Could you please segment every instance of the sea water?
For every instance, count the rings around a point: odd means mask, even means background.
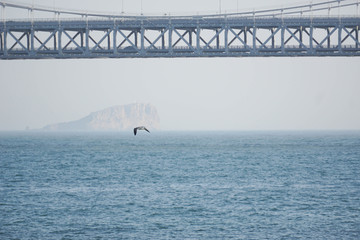
[[[149,134],[142,131],[136,136],[126,133],[0,133],[0,239],[360,239],[360,132],[354,132],[156,132]]]

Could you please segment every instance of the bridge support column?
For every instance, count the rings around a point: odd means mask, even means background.
[[[172,42],[172,38],[173,26],[170,24],[169,23],[168,30],[169,31],[168,34],[169,34],[168,37],[169,53],[171,54],[173,53]]]
[[[285,27],[283,24],[281,27],[281,51],[283,55],[285,52]]]
[[[7,41],[7,30],[5,26],[3,37],[3,44],[4,56],[8,56]]]
[[[86,26],[85,35],[85,53],[86,55],[89,54],[89,28],[90,27]]]
[[[4,33],[0,32],[0,51],[3,52],[3,34]]]
[[[84,45],[84,33],[82,30],[80,33],[80,45],[83,49]]]
[[[0,32],[0,51],[4,53],[5,47],[4,49],[4,44],[5,30],[4,32]]]
[[[193,31],[191,28],[189,31],[189,45],[192,46],[192,35]]]
[[[111,30],[109,29],[107,33],[108,35],[107,34],[108,46],[108,50],[112,49],[111,48],[111,40],[110,36]]]
[[[252,51],[255,56],[257,51],[256,42],[256,33],[257,29],[255,25],[253,28],[252,34],[253,36],[253,49]]]
[[[310,26],[310,34],[309,39],[310,37],[310,44],[309,42],[310,48],[310,55],[314,54],[314,50],[313,43],[314,39],[313,38],[313,26]]]
[[[228,53],[228,33],[229,27],[227,24],[225,27],[225,53]]]
[[[136,47],[137,49],[138,47],[138,30],[135,30],[134,33],[134,44]]]
[[[244,38],[245,48],[247,48],[247,32],[248,30],[246,26],[244,29]]]
[[[356,37],[356,48],[359,48],[359,26],[357,26],[356,29],[356,35],[355,33]]]
[[[57,40],[56,34],[54,34],[54,38],[53,45],[55,51],[57,48],[57,42],[56,38]]]
[[[161,36],[162,34],[161,39],[161,43],[162,49],[165,49],[165,34],[166,30],[164,29],[161,30]]]
[[[303,43],[303,27],[301,26],[300,25],[299,32],[300,43],[301,42],[299,45],[299,48],[302,48],[302,44],[301,43]]]
[[[199,22],[197,22],[196,38],[196,54],[199,55],[201,54],[200,37],[200,31],[201,31],[200,29]]]
[[[142,22],[140,33],[141,33],[141,40],[140,38],[141,42],[141,47],[140,54],[143,55],[145,54],[145,48],[144,43],[145,37],[144,33],[145,35],[145,30]]]
[[[30,50],[30,54],[31,56],[35,56],[34,41],[35,40],[34,37],[34,29],[32,26],[30,34],[30,45],[31,43]]]
[[[116,54],[117,54],[117,26],[116,28],[115,23],[112,30],[113,34],[113,53]]]
[[[338,50],[340,54],[342,51],[342,33],[343,25],[342,27],[339,23],[338,28]]]
[[[60,56],[64,55],[63,54],[62,49],[62,40],[61,42],[63,28],[61,27],[59,27],[58,32],[58,51]]]
[[[26,32],[26,46],[27,50],[26,48],[28,54],[30,55],[30,31],[28,32]],[[19,42],[21,39],[20,37]]]

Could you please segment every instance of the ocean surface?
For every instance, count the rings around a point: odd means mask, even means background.
[[[0,132],[0,239],[242,239],[360,239],[360,132],[156,132],[149,134],[141,130],[137,136],[127,133],[56,133]]]

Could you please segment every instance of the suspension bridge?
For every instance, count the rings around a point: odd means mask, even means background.
[[[160,15],[156,16],[91,13],[70,10],[52,9],[48,7],[33,6],[5,1],[0,1],[2,15],[0,23],[0,59],[42,59],[55,58],[59,59],[76,58],[152,58],[163,57],[167,58],[180,57],[236,57],[297,56],[360,56],[360,50],[359,31],[360,27],[359,0],[335,0],[289,7],[256,11],[201,15],[179,16]],[[31,17],[26,17],[19,19],[9,19],[4,15],[8,8],[21,9],[30,12],[29,16],[36,12],[46,12],[55,15],[50,19],[43,19]],[[355,10],[355,14],[351,16],[340,14],[331,14],[334,10],[344,8]],[[61,15],[72,16],[66,18]]]

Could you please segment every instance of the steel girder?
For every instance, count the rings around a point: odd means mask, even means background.
[[[20,21],[8,21],[0,23],[0,59],[30,59],[53,58],[135,58],[158,57],[230,57],[253,56],[360,56],[360,43],[359,38],[360,18],[256,18],[204,18],[188,17],[190,18],[148,19],[144,18],[132,19],[57,21],[36,21],[32,22]]]

